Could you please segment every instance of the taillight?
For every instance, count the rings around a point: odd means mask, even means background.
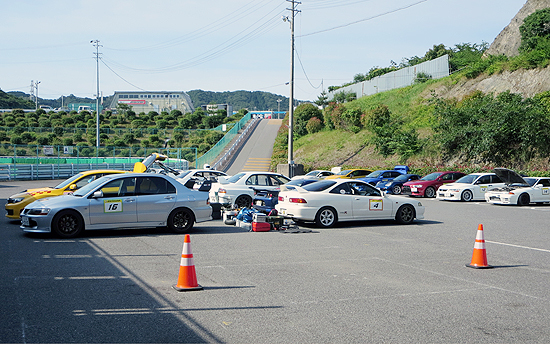
[[[307,203],[305,199],[301,198],[290,198],[289,201],[291,203]]]
[[[279,195],[278,200],[279,202],[283,202],[284,200],[284,198],[280,196]]]

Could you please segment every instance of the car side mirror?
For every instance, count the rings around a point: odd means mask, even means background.
[[[73,191],[77,189],[77,188],[76,184],[72,184],[68,187],[70,188],[68,189]]]
[[[92,196],[94,198],[102,198],[103,196],[103,192],[100,190],[96,191],[95,191]]]

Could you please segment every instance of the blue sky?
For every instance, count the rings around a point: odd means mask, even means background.
[[[2,5],[2,19],[0,23],[0,88],[4,91],[21,91],[29,93],[31,80],[39,81],[39,97],[49,99],[71,94],[94,98],[96,91],[96,64],[92,40],[100,40],[100,92],[107,97],[117,91],[188,91],[198,89],[209,91],[265,91],[289,97],[290,61],[290,24],[282,20],[282,16],[290,16],[290,3],[283,0],[53,0],[44,1],[32,0],[6,1]],[[296,55],[295,62],[295,99],[315,101],[323,89],[351,81],[356,73],[367,73],[373,66],[388,67],[392,60],[398,63],[404,58],[422,55],[436,43],[451,47],[461,43],[491,43],[502,29],[507,26],[526,0],[302,0],[295,18]]]

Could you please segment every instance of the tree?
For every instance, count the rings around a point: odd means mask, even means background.
[[[328,105],[328,95],[326,91],[324,90],[323,90],[316,101],[314,103],[319,106],[321,106],[321,107],[323,110],[325,106]]]
[[[307,135],[307,124],[310,119],[314,117],[322,118],[322,112],[314,105],[310,103],[305,103],[300,105],[295,109],[294,114],[295,125],[294,128],[294,133],[297,138],[301,136]]]
[[[541,39],[546,39],[550,37],[550,8],[543,8],[545,9],[538,10],[524,19],[524,23],[520,26],[521,42],[519,49],[520,52],[526,52],[535,49],[539,43]]]

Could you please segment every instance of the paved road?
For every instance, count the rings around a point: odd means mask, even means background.
[[[282,120],[278,119],[262,119],[230,167],[226,171],[230,176],[242,171],[268,171],[270,166],[272,152],[277,132],[281,126]]]
[[[550,336],[550,298],[548,290],[550,271],[550,206],[516,207],[498,207],[485,204],[450,203],[421,199],[426,206],[426,219],[405,227],[390,221],[344,223],[333,229],[304,228],[312,233],[284,234],[280,232],[254,233],[213,221],[197,225],[190,235],[198,281],[205,290],[180,293],[171,288],[177,281],[183,236],[156,229],[91,232],[76,240],[60,240],[48,235],[23,235],[16,224],[0,219],[0,265],[2,297],[0,304],[0,342],[136,342],[237,343],[352,343],[356,342],[429,343],[547,343]],[[478,270],[465,267],[471,260],[477,225],[484,224],[488,262],[494,269]]]

